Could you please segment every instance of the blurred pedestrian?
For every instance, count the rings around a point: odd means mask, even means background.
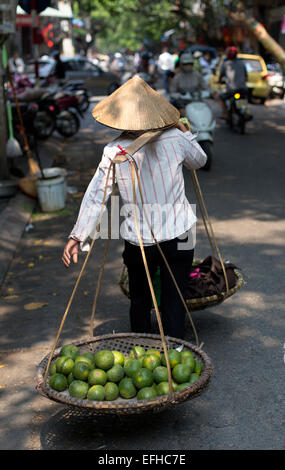
[[[201,56],[199,60],[202,70],[202,72],[206,75],[210,74],[211,73],[212,61],[211,55],[209,52],[205,52],[204,55]]]
[[[125,70],[126,62],[124,55],[120,52],[116,52],[111,62],[110,67],[111,71],[121,78]]]
[[[167,47],[162,48],[162,52],[159,56],[158,61],[158,66],[162,73],[163,74],[163,78],[164,88],[167,93],[169,93],[169,79],[170,73],[174,71],[174,59],[175,59],[172,54],[171,55]]]
[[[154,59],[151,53],[146,50],[142,52],[140,61],[137,67],[136,72],[138,74],[151,86],[154,87],[157,80],[157,73],[156,64]]]
[[[65,78],[65,65],[61,59],[60,54],[61,53],[57,50],[52,53],[52,57],[53,57],[56,63],[55,65],[55,69],[54,73],[55,77],[59,80],[64,80]]]
[[[19,55],[18,53],[14,53],[13,57],[9,59],[9,68],[11,73],[13,74],[17,73],[18,74],[22,74],[24,73],[25,65],[23,60]]]

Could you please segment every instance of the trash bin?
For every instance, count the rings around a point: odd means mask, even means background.
[[[65,207],[66,195],[66,170],[59,168],[53,167],[55,168],[43,169],[44,179],[41,173],[36,173],[36,183],[38,194],[39,201],[41,208],[43,212],[51,212],[60,210]]]

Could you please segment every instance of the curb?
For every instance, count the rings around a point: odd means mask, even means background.
[[[0,234],[0,290],[13,258],[19,242],[21,238],[26,225],[30,219],[32,213],[35,207],[37,200],[27,196],[18,190],[15,196],[9,201],[7,206],[0,214],[0,225],[1,229]]]

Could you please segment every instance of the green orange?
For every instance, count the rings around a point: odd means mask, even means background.
[[[120,364],[115,364],[112,368],[107,371],[107,378],[109,382],[117,383],[118,382],[123,378],[125,374],[124,369]]]
[[[50,376],[53,375],[57,372],[56,367],[56,362],[52,362],[50,366],[49,372]]]
[[[175,381],[180,384],[180,383],[184,383],[188,381],[189,381],[191,373],[191,369],[189,365],[185,364],[178,364],[173,368],[172,372],[172,376]]]
[[[61,356],[65,356],[69,357],[74,360],[76,357],[76,356],[80,354],[79,348],[76,346],[72,344],[69,344],[65,345],[61,348],[60,353]]]
[[[159,366],[153,370],[153,376],[156,383],[165,382],[169,381],[168,380],[168,372],[167,367],[163,366]]]
[[[69,358],[67,358],[59,364],[58,368],[58,372],[64,374],[64,375],[68,375],[72,372],[74,364],[74,363],[73,359]]]
[[[175,365],[179,364],[181,361],[181,353],[175,349],[169,349],[168,352],[168,356],[171,368],[175,367]],[[166,358],[164,352],[161,357],[161,364],[165,366],[166,366]]]
[[[167,382],[160,382],[160,383],[156,385],[156,389],[158,397],[159,396],[168,395],[169,393],[169,383]]]
[[[61,373],[60,370],[62,364],[67,358],[68,360],[68,356],[60,356],[55,362],[56,367],[56,371],[59,373]]]
[[[190,382],[192,384],[194,384],[199,378],[199,374],[195,373],[192,373],[190,377],[189,383]]]
[[[92,369],[89,373],[88,377],[88,381],[89,385],[93,386],[94,385],[100,385],[104,386],[106,384],[107,380],[107,375],[105,371],[101,369]]]
[[[191,357],[194,358],[193,354],[191,353],[192,352],[186,349],[183,349],[181,352],[181,360],[182,358],[181,362],[183,362],[182,360],[187,357]]]
[[[69,392],[71,396],[75,398],[79,398],[83,399],[86,398],[88,391],[89,388],[87,383],[83,381],[79,380],[73,380],[69,386]]]
[[[140,369],[142,367],[141,363],[138,359],[128,358],[125,361],[124,367],[124,371],[125,373],[128,377],[132,377],[136,371]]]
[[[75,379],[72,373],[72,372],[67,376],[67,381],[69,386],[70,385],[72,381],[76,380]]]
[[[160,366],[160,358],[155,354],[149,354],[145,355],[142,361],[142,367],[146,368],[152,371],[159,366]]]
[[[149,348],[146,352],[146,355],[150,354],[154,354],[157,355],[158,358],[161,358],[161,353],[157,350],[153,348],[150,349]]]
[[[136,394],[137,392],[135,387],[131,378],[127,377],[125,377],[120,381],[119,386],[119,392],[122,398],[128,399],[133,398]]]
[[[194,372],[198,374],[199,375],[201,374],[202,368],[202,364],[198,361],[196,359],[195,364],[196,362]]]
[[[129,356],[134,359],[137,359],[142,356],[145,355],[145,349],[143,347],[139,346],[134,346],[130,351]]]
[[[140,368],[139,370],[134,373],[132,377],[134,385],[138,388],[140,389],[146,387],[151,387],[154,381],[154,379],[152,371],[148,369],[144,368]]]
[[[93,366],[95,365],[95,356],[94,354],[90,352],[87,352],[82,355],[82,356],[87,358],[91,361]]]
[[[112,382],[107,382],[104,387],[105,391],[105,399],[109,401],[112,401],[118,398],[119,394],[119,389],[118,385]]]
[[[190,382],[186,382],[186,383],[179,384],[177,387],[176,391],[181,391],[185,389],[186,387],[190,387],[192,384]]]
[[[75,362],[75,364],[79,362],[83,362],[87,364],[92,368],[94,367],[94,363],[90,358],[83,355],[79,355],[81,356],[77,356],[74,362]]]
[[[75,379],[84,381],[88,379],[89,373],[91,371],[91,367],[88,363],[84,362],[75,362],[74,367],[73,365],[72,373]]]
[[[194,357],[188,356],[184,356],[183,358],[182,356],[181,364],[183,364],[189,366],[191,370],[191,372],[194,372],[196,363]]]
[[[103,386],[101,385],[94,385],[88,389],[87,398],[88,400],[97,401],[103,401],[105,397],[105,390]]]
[[[154,388],[152,387],[145,387],[141,389],[140,389],[137,395],[137,399],[140,400],[151,399],[157,397],[157,394]]]
[[[112,352],[108,350],[102,350],[98,352],[97,352],[95,356],[95,363],[97,368],[105,370],[105,371],[111,368],[114,364],[114,356]]]
[[[50,377],[49,382],[50,387],[55,390],[60,392],[65,390],[68,386],[68,383],[66,378],[65,375],[59,373],[55,373]]]
[[[122,366],[124,365],[125,359],[125,358],[122,352],[118,351],[114,350],[116,351],[112,351],[114,358],[114,365],[117,364],[121,365]]]

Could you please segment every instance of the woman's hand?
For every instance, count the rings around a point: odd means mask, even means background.
[[[62,260],[67,269],[69,267],[71,260],[71,256],[72,258],[74,263],[76,264],[78,260],[79,245],[79,241],[78,241],[74,239],[70,238],[65,247],[63,253]]]
[[[179,130],[183,132],[187,132],[187,128],[186,127],[181,120],[179,120],[176,126]]]

